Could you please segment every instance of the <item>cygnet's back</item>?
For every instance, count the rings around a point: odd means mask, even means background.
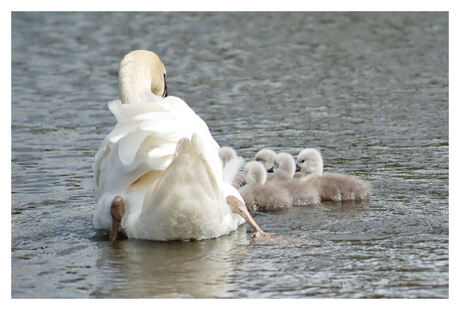
[[[274,171],[275,179],[272,185],[278,188],[285,188],[290,194],[293,199],[293,205],[308,205],[320,203],[320,197],[315,187],[300,180],[293,177],[295,173],[296,167],[294,159],[289,153],[278,153],[275,159],[274,166]]]
[[[314,186],[317,190],[321,198],[321,201],[331,201],[368,200],[370,197],[371,188],[370,184],[356,177],[343,174],[331,173],[323,173],[323,162],[322,157],[319,151],[315,149],[308,148],[301,151],[297,157],[297,164],[300,168],[302,175],[301,179],[305,181],[309,186]]]
[[[243,198],[248,209],[253,210],[266,211],[279,209],[289,207],[292,205],[292,198],[289,193],[285,188],[275,186],[271,183],[269,184],[265,184],[266,178],[267,176],[265,168],[260,162],[252,161],[247,163],[244,169],[246,184],[238,190]]]
[[[223,173],[224,177],[227,176],[231,176],[229,180],[225,180],[236,188],[238,188],[245,184],[244,181],[244,176],[243,172],[238,170],[244,165],[244,160],[240,157],[238,157],[236,151],[232,147],[226,146],[222,146],[219,151],[219,156],[222,162],[223,166]]]
[[[344,201],[366,201],[370,199],[371,188],[370,184],[356,177],[344,174],[330,173],[325,173],[320,176],[313,176],[305,182],[306,184],[316,188],[319,194],[321,201],[333,201],[337,202]]]

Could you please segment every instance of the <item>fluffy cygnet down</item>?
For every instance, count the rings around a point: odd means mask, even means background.
[[[263,165],[265,169],[268,173],[267,174],[267,178],[266,183],[270,182],[274,180],[273,167],[276,156],[276,154],[273,150],[266,148],[265,148],[258,151],[255,156],[255,160]]]
[[[274,151],[266,148],[260,150],[256,153],[255,158],[256,161],[261,163],[265,168],[265,170],[268,170],[272,168],[275,160],[276,154]]]
[[[260,162],[252,161],[247,163],[244,169],[245,176],[247,185],[246,185],[238,189],[245,202],[248,209],[251,210],[267,211],[274,210],[278,210],[282,208],[290,207],[292,204],[292,198],[289,192],[286,188],[276,186],[273,183],[265,184],[266,178],[267,176],[265,168]]]
[[[235,150],[231,147],[227,146],[224,146],[220,148],[219,152],[219,156],[224,166],[231,160],[236,158],[237,156],[237,154]]]
[[[270,184],[278,188],[284,188],[289,192],[293,200],[293,205],[311,205],[320,203],[320,196],[314,184],[307,184],[299,179],[293,177],[295,173],[296,167],[294,159],[289,153],[280,153],[275,157],[274,168],[273,167],[275,178],[274,182]]]
[[[240,157],[238,157],[236,151],[232,147],[226,146],[222,146],[219,151],[219,156],[222,162],[224,171],[224,175],[232,175],[232,180],[227,180],[230,184],[236,188],[242,187],[245,183],[245,177],[243,171],[239,171],[239,168],[243,166],[244,160]]]
[[[342,174],[332,173],[323,173],[323,160],[319,151],[315,149],[307,148],[302,150],[297,157],[297,164],[300,168],[302,175],[301,179],[305,181],[308,184],[312,184],[318,191],[322,201],[345,201],[356,200],[358,201],[369,200],[371,191],[371,187],[370,184],[356,177]]]

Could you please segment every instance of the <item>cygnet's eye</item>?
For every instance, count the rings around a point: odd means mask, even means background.
[[[255,158],[255,160],[259,162],[263,161],[262,158],[258,157],[260,158]]]
[[[306,161],[305,160],[303,159],[298,162],[302,163]]]

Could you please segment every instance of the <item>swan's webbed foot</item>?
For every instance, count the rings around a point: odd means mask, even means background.
[[[125,210],[125,205],[122,197],[120,196],[116,196],[113,200],[110,208],[112,219],[112,229],[110,235],[110,241],[112,241],[116,240],[118,235],[119,235],[118,231],[123,214],[124,216]]]
[[[257,224],[248,211],[247,207],[244,203],[234,196],[231,196],[231,195],[226,198],[227,202],[231,209],[233,213],[239,214],[241,216],[251,225],[256,232],[257,233],[255,234],[260,236],[265,234],[265,233]]]

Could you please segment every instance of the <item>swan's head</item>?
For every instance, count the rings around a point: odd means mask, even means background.
[[[264,166],[259,162],[256,161],[252,161],[248,163],[245,166],[244,170],[245,180],[247,184],[257,184],[261,185],[265,184],[267,176],[266,170]]]
[[[259,162],[264,166],[266,170],[268,170],[272,168],[275,160],[276,154],[273,150],[268,149],[264,148],[257,152],[255,156],[255,160]]]
[[[296,163],[300,168],[302,175],[316,174],[321,175],[323,172],[323,162],[322,157],[319,151],[315,149],[311,148],[305,148],[298,154]]]
[[[137,103],[139,102],[139,94],[145,91],[149,91],[155,95],[165,98],[167,96],[166,73],[165,67],[160,58],[153,52],[145,50],[136,50],[128,53],[123,59],[120,64],[119,77],[119,83],[122,103],[126,104]]]
[[[283,180],[287,180],[292,179],[294,175],[296,170],[296,166],[295,161],[292,155],[288,153],[280,153],[276,155],[276,156],[273,168],[273,171],[275,175],[276,179]]]
[[[224,166],[230,161],[236,159],[237,155],[236,151],[232,148],[227,146],[224,146],[220,148],[219,152],[219,156]]]

